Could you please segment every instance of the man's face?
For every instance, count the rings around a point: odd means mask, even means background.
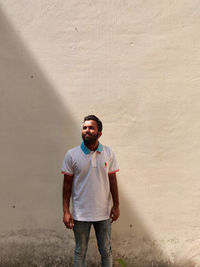
[[[95,144],[98,139],[101,135],[101,132],[98,132],[98,129],[96,121],[90,120],[83,122],[82,137],[83,141],[84,139],[85,144],[92,145],[90,144]]]

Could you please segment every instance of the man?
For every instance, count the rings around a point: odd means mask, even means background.
[[[62,167],[62,173],[64,174],[63,193],[63,213],[64,211],[63,221],[67,228],[73,229],[76,243],[74,258],[74,267],[84,267],[91,226],[93,225],[95,232],[99,251],[101,255],[101,267],[112,267],[111,236],[111,223],[117,220],[120,214],[119,207],[118,189],[116,176],[116,172],[119,171],[115,155],[110,148],[99,143],[99,139],[102,134],[102,122],[94,115],[89,115],[84,118],[82,134],[83,143],[79,146],[71,149],[65,155]],[[70,212],[70,198],[72,194],[73,213]],[[111,209],[110,205],[110,199],[112,195],[113,205]]]

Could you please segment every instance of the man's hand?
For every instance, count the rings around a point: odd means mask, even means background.
[[[66,227],[70,229],[73,229],[74,225],[74,221],[71,213],[69,212],[65,212],[63,216],[63,221]]]
[[[112,222],[117,220],[120,214],[119,206],[113,206],[110,212],[110,216],[111,222],[112,224]]]

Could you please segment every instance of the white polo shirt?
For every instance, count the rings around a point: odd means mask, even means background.
[[[96,151],[92,151],[87,148],[83,141],[81,145],[77,147],[70,149],[66,154],[62,166],[62,173],[73,176],[72,194],[73,212],[72,214],[74,219],[80,221],[96,221],[105,220],[109,218],[110,212],[110,188],[108,174],[117,172],[119,170],[115,155],[111,148],[104,146],[99,143],[98,147]]]

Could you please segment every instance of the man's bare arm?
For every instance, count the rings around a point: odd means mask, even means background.
[[[65,174],[64,174],[63,191],[63,221],[67,228],[73,229],[74,223],[74,221],[71,213],[70,212],[70,199],[72,191],[72,188],[73,176],[72,176]]]
[[[111,173],[113,174],[108,174],[110,186],[110,191],[112,196],[113,204],[113,208],[112,206],[110,214],[111,222],[112,222],[117,220],[120,214],[119,205],[119,198],[118,189],[116,173]]]

